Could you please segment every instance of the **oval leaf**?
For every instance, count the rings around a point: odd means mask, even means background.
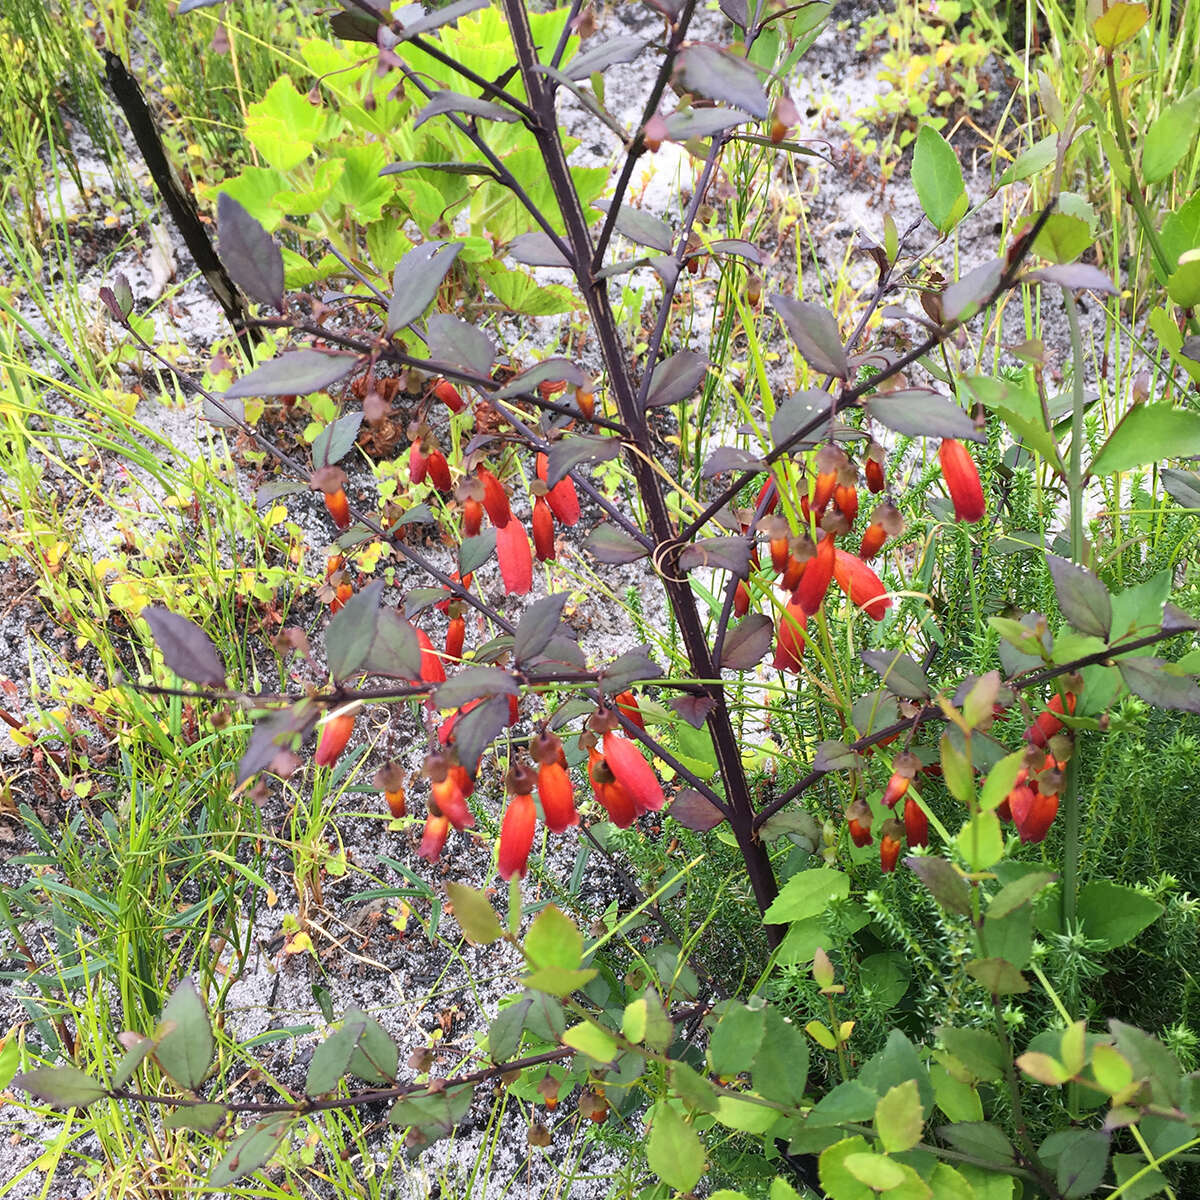
[[[284,269],[281,250],[264,228],[240,203],[227,193],[221,193],[218,199],[219,256],[230,277],[249,297],[282,311],[284,290]]]
[[[226,671],[216,647],[206,633],[190,620],[157,606],[147,606],[140,614],[150,627],[153,638],[169,669],[181,678],[201,685],[222,686],[226,678]]]
[[[395,268],[392,281],[392,295],[389,303],[386,332],[391,335],[410,324],[424,313],[436,296],[438,289],[465,244],[461,242],[450,243],[433,242],[415,247],[403,256]]]
[[[802,356],[817,372],[845,380],[848,376],[848,365],[836,319],[829,311],[818,305],[798,300],[777,293],[770,296],[770,302],[779,314]]]
[[[288,395],[304,395],[323,390],[353,371],[358,360],[356,355],[336,354],[310,348],[286,353],[265,363],[234,383],[224,394],[224,399],[247,397],[266,397]]]

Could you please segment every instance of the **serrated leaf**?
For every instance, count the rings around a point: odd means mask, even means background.
[[[798,300],[776,293],[769,297],[770,302],[779,314],[802,357],[816,372],[845,380],[848,376],[848,364],[836,319],[828,310],[818,305]]]
[[[1106,587],[1091,571],[1057,555],[1047,555],[1047,562],[1054,584],[1057,599],[1064,616],[1074,629],[1086,635],[1107,639],[1112,623],[1112,602]]]
[[[1158,657],[1138,655],[1117,659],[1117,666],[1126,685],[1135,695],[1156,707],[1169,710],[1200,713],[1200,690],[1194,678],[1167,672],[1168,663]]]
[[[905,436],[947,438],[986,442],[986,432],[977,428],[971,416],[957,404],[946,397],[925,389],[904,389],[872,395],[864,404],[872,417],[887,428]]]
[[[1021,973],[1013,964],[1002,958],[972,959],[965,964],[965,969],[973,978],[994,995],[1008,995],[1024,993],[1029,990],[1029,985]]]
[[[668,1186],[677,1190],[687,1192],[697,1183],[704,1171],[706,1163],[704,1148],[696,1131],[669,1102],[664,1100],[656,1103],[650,1114],[648,1135],[646,1139],[646,1155],[648,1165]]]
[[[274,1155],[290,1129],[293,1118],[289,1115],[269,1117],[245,1130],[232,1141],[209,1175],[208,1186],[213,1189],[223,1188],[266,1165]]]
[[[429,242],[416,247],[405,254],[394,269],[386,326],[386,331],[389,336],[404,328],[423,315],[436,296],[438,289],[466,243]]]
[[[223,192],[218,199],[218,222],[219,256],[230,277],[250,298],[283,311],[284,271],[281,251],[270,235],[256,219],[232,196]]]
[[[156,606],[147,606],[140,614],[150,627],[156,645],[162,654],[167,667],[181,678],[200,685],[219,686],[225,684],[226,670],[214,643],[200,627],[188,619]]]
[[[646,408],[671,406],[687,399],[702,385],[708,371],[709,361],[705,356],[695,351],[683,350],[659,362],[654,369],[646,401]]]
[[[210,1019],[203,999],[191,979],[186,979],[178,985],[164,1006],[156,1035],[155,1057],[163,1071],[182,1087],[191,1090],[197,1089],[206,1077],[213,1058],[214,1043]]]
[[[1104,949],[1112,949],[1127,944],[1162,915],[1164,906],[1138,890],[1101,878],[1082,887],[1078,897],[1077,911],[1087,937],[1102,943]]]
[[[478,945],[489,945],[503,937],[504,931],[495,911],[484,893],[461,884],[448,881],[446,888],[453,907],[453,915],[469,941]]]
[[[849,880],[845,873],[826,867],[798,871],[783,886],[764,915],[764,923],[784,923],[806,919],[823,913],[832,901],[844,898],[849,895]]]
[[[911,171],[913,184],[923,211],[940,233],[948,233],[966,213],[969,204],[960,164],[954,151],[944,137],[931,124],[922,124],[915,142]]]
[[[351,372],[359,361],[357,355],[335,353],[311,349],[303,349],[288,352],[268,361],[234,383],[224,394],[224,400],[248,397],[269,397],[287,395],[305,395],[324,390]]]

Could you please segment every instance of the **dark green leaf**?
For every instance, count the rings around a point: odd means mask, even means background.
[[[349,1068],[350,1073],[371,1084],[389,1084],[395,1081],[398,1067],[399,1052],[395,1043],[378,1021],[357,1007],[351,1007],[344,1012],[343,1020],[346,1025],[362,1025],[363,1029],[350,1059]]]
[[[496,531],[490,528],[463,540],[459,550],[459,569],[460,579],[470,575],[490,559],[495,552],[496,544]]]
[[[957,157],[947,141],[932,125],[922,124],[917,136],[912,161],[912,180],[922,209],[940,233],[948,233],[965,214],[969,205],[962,173]]]
[[[712,45],[696,43],[687,46],[680,52],[675,65],[675,79],[688,92],[721,102],[732,104],[760,119],[765,119],[769,114],[769,102],[756,71],[746,59],[737,57]]]
[[[488,1038],[488,1051],[494,1062],[503,1062],[512,1058],[518,1051],[532,1001],[527,997],[502,1008],[489,1027]]]
[[[1091,571],[1056,555],[1047,555],[1047,563],[1052,577],[1059,606],[1068,622],[1079,632],[1106,640],[1112,624],[1112,610],[1111,599],[1105,586]]]
[[[471,117],[512,123],[521,119],[516,111],[493,102],[446,89],[434,93],[431,99],[418,113],[412,123],[414,131],[434,116],[448,113],[461,114]]]
[[[470,1084],[427,1095],[410,1096],[398,1100],[389,1112],[388,1120],[395,1127],[411,1127],[418,1132],[429,1142],[450,1136],[469,1111],[474,1092]]]
[[[905,436],[947,438],[986,442],[986,432],[977,428],[971,416],[957,404],[945,397],[925,389],[906,389],[897,391],[874,394],[866,402],[866,407],[873,418],[886,427]]]
[[[214,1043],[210,1019],[203,999],[191,980],[187,978],[178,985],[164,1007],[156,1035],[155,1057],[163,1071],[184,1088],[195,1090],[204,1081],[213,1058]]]
[[[460,760],[471,769],[479,760],[483,753],[509,723],[510,709],[508,696],[496,695],[475,706],[468,712],[460,714],[454,726],[454,744]]]
[[[352,1057],[366,1029],[365,1021],[345,1023],[317,1046],[310,1061],[305,1084],[305,1094],[312,1098],[333,1090],[347,1072]]]
[[[777,293],[770,296],[770,302],[779,314],[801,355],[816,372],[845,380],[848,376],[848,365],[836,319],[828,310],[815,304],[798,300]]]
[[[385,332],[390,335],[404,328],[423,315],[435,298],[443,280],[465,244],[461,242],[447,243],[435,241],[416,246],[402,257],[394,271]]]
[[[1051,872],[1035,871],[1024,875],[1003,887],[989,902],[987,910],[988,917],[998,919],[1005,917],[1029,901],[1059,876]]]
[[[340,683],[363,669],[376,637],[380,607],[384,586],[383,581],[375,581],[349,599],[344,606],[331,620],[326,633],[326,659],[332,677]]]
[[[1015,1164],[1016,1156],[1012,1144],[1000,1128],[988,1122],[962,1122],[938,1128],[937,1133],[954,1148],[977,1159],[999,1166]]]
[[[464,368],[482,376],[489,376],[495,357],[494,345],[486,333],[474,326],[447,313],[434,313],[426,323],[426,338],[429,355],[435,361],[449,366]]]
[[[1102,942],[1105,949],[1111,949],[1127,944],[1162,915],[1164,906],[1136,889],[1107,880],[1100,879],[1085,885],[1079,893],[1077,911],[1087,937]]]
[[[508,672],[490,667],[467,667],[437,687],[434,693],[434,700],[437,707],[444,710],[459,708],[470,701],[496,695],[517,695],[520,687]]]
[[[1137,405],[1129,410],[1102,447],[1090,467],[1090,474],[1102,477],[1157,463],[1164,459],[1200,455],[1200,412],[1174,407],[1169,404],[1156,403]]]
[[[223,1188],[267,1164],[276,1152],[291,1126],[293,1118],[289,1115],[269,1117],[245,1130],[233,1140],[211,1172],[208,1183],[211,1189]]]
[[[58,1067],[41,1067],[14,1077],[13,1086],[23,1089],[41,1101],[60,1107],[85,1107],[108,1094],[106,1087],[74,1066]]]
[[[252,299],[283,311],[284,271],[281,251],[261,224],[236,200],[225,192],[218,197],[219,257],[233,281]]]
[[[942,908],[949,912],[970,916],[972,912],[970,886],[950,862],[943,858],[931,856],[911,856],[905,858],[905,862],[918,877]]]
[[[810,1056],[809,1046],[804,1032],[789,1021],[775,1007],[765,1010],[765,1030],[761,1046],[754,1058],[752,1069],[752,1084],[755,1092],[767,1099],[787,1105],[797,1105],[803,1100],[807,1079]]]
[[[1194,678],[1168,672],[1169,664],[1158,657],[1137,655],[1117,659],[1117,666],[1125,683],[1134,694],[1157,708],[1200,714],[1200,690]]]
[[[353,447],[363,420],[363,413],[353,412],[344,415],[327,424],[318,434],[312,445],[312,459],[314,467],[319,468],[339,462]]]
[[[1039,1148],[1039,1157],[1056,1170],[1056,1181],[1065,1200],[1078,1200],[1091,1194],[1100,1186],[1107,1169],[1109,1146],[1109,1135],[1101,1130],[1069,1129],[1052,1133]]]
[[[377,613],[374,636],[362,666],[365,672],[415,681],[421,677],[421,649],[414,629],[396,609],[380,608]]]
[[[532,603],[522,614],[515,636],[514,649],[518,663],[526,663],[541,653],[546,647],[560,626],[563,608],[569,593],[563,592],[543,597]]]
[[[200,627],[190,620],[157,606],[146,606],[140,614],[150,627],[151,632],[168,668],[181,678],[200,685],[223,686],[226,678],[226,670],[214,643]]]
[[[619,438],[579,435],[559,439],[552,444],[547,456],[547,486],[553,488],[574,469],[584,463],[607,461],[617,457],[622,446]]]
[[[602,669],[599,682],[603,692],[608,695],[614,695],[628,689],[632,684],[659,678],[662,674],[662,670],[649,655],[648,647],[643,645],[626,652],[614,659]]]
[[[879,675],[889,691],[903,698],[917,700],[927,699],[931,693],[924,671],[918,663],[901,651],[881,650],[863,650],[860,655],[865,664]]]
[[[163,1115],[163,1124],[166,1129],[188,1129],[203,1133],[212,1134],[225,1122],[228,1110],[221,1103],[206,1103],[173,1109]]]
[[[1003,1045],[995,1035],[988,1031],[980,1029],[937,1026],[934,1031],[948,1051],[966,1067],[977,1080],[994,1082],[1002,1079],[1005,1073],[1006,1057]]]
[[[310,349],[304,349],[285,353],[265,363],[234,383],[224,394],[223,400],[245,397],[264,397],[288,395],[304,395],[324,390],[352,371],[358,360],[357,356]]]
[[[994,995],[1007,995],[1023,993],[1029,990],[1029,984],[1013,964],[1002,958],[992,957],[968,961],[965,965],[967,972]]]
[[[766,1011],[763,1007],[752,1008],[734,1001],[729,1001],[709,1039],[708,1060],[714,1075],[733,1077],[750,1068],[762,1045],[766,1031]]]
[[[585,539],[583,544],[585,549],[600,562],[608,564],[620,564],[633,562],[645,557],[649,552],[642,543],[628,534],[608,524],[601,524],[592,530]]]

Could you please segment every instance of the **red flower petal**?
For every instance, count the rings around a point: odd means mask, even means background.
[[[506,525],[497,528],[497,555],[503,580],[508,593],[515,595],[525,595],[532,589],[532,555],[527,533],[519,521],[509,521]]]
[[[799,672],[805,644],[804,631],[806,627],[807,617],[802,607],[793,600],[785,608],[779,618],[773,664],[776,669]]]
[[[629,793],[638,812],[659,811],[666,801],[660,783],[652,768],[642,755],[637,746],[619,734],[610,731],[604,735],[604,758],[617,782]]]
[[[443,665],[428,636],[422,629],[416,627],[416,634],[421,653],[421,681],[430,684],[434,684],[444,682],[446,678]]]
[[[547,492],[547,502],[555,517],[564,525],[573,526],[579,521],[581,514],[578,498],[574,483],[570,478],[564,478]],[[544,483],[547,481],[548,459],[545,454],[539,453],[536,462],[537,477]]]
[[[528,794],[516,794],[510,799],[502,821],[498,855],[498,872],[503,879],[508,880],[515,874],[523,878],[526,872],[528,858],[535,832],[536,820],[536,809],[532,796]]]
[[[325,723],[322,729],[314,761],[319,766],[330,767],[335,763],[350,739],[355,721],[355,714],[340,714]]]
[[[816,555],[807,561],[801,578],[792,599],[807,615],[812,615],[818,611],[826,593],[833,575],[836,558],[834,538],[827,534],[817,546]]]
[[[449,821],[444,817],[435,816],[431,814],[426,819],[419,850],[417,855],[432,864],[437,862],[447,839],[450,826]]]
[[[499,529],[507,525],[511,517],[511,510],[507,493],[500,481],[486,468],[480,465],[475,472],[484,486],[483,504],[493,524]]]
[[[861,608],[874,620],[882,620],[892,601],[887,597],[885,587],[874,571],[859,558],[839,549],[835,556],[834,576],[840,588],[847,594],[854,605]]]
[[[621,712],[625,716],[642,730],[645,731],[645,725],[637,699],[633,692],[627,690],[614,697],[616,706]]]
[[[929,821],[927,815],[917,802],[909,795],[905,800],[904,821],[906,840],[910,847],[926,846],[928,842]]]
[[[944,478],[954,506],[957,520],[972,523],[980,521],[985,515],[986,507],[978,470],[974,461],[965,446],[955,439],[944,439],[940,444],[938,453]]]
[[[553,761],[539,767],[537,781],[537,790],[547,828],[554,833],[560,833],[569,827],[578,824],[578,816],[574,801],[573,787],[567,772],[559,762]]]
[[[346,530],[350,523],[350,515],[347,494],[340,487],[337,491],[324,494],[324,501],[327,509],[339,530]]]
[[[539,561],[544,562],[555,558],[554,518],[549,504],[544,496],[537,496],[534,500],[532,515],[532,526],[534,547]]]

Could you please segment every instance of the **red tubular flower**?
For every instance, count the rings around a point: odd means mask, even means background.
[[[343,487],[331,492],[324,493],[324,502],[329,513],[339,530],[344,530],[348,528],[350,523],[350,516],[348,498]]]
[[[551,761],[540,766],[537,776],[537,789],[546,826],[552,833],[561,833],[570,827],[578,824],[578,815],[575,806],[573,788],[568,773],[558,761]]]
[[[464,537],[473,537],[479,534],[482,524],[483,508],[480,502],[474,499],[468,499],[463,504],[462,508]]]
[[[416,627],[416,634],[421,654],[421,681],[428,684],[435,684],[444,682],[446,677],[443,665],[428,636],[422,629]]]
[[[645,725],[637,699],[633,692],[627,690],[615,696],[614,701],[619,711],[640,729],[645,732]]]
[[[1025,737],[1031,744],[1043,749],[1049,740],[1065,726],[1056,714],[1063,714],[1063,700],[1059,694],[1055,694],[1048,702],[1048,709],[1042,712],[1025,732]],[[1067,713],[1074,714],[1077,702],[1076,693],[1067,693]]]
[[[853,485],[839,485],[834,491],[834,498],[836,505],[848,522],[852,525],[857,517],[859,505],[857,490]]]
[[[869,560],[877,554],[884,544],[887,538],[887,533],[881,523],[873,522],[864,532],[860,546],[859,557],[865,561]]]
[[[314,760],[317,766],[332,767],[345,748],[351,736],[356,716],[352,713],[342,713],[330,719],[323,725]]]
[[[588,774],[596,798],[605,809],[611,821],[620,828],[628,828],[638,815],[634,801],[626,789],[616,781],[607,762],[597,749],[593,748],[589,751]]]
[[[457,389],[449,380],[441,379],[432,389],[433,395],[444,402],[451,412],[457,414],[465,409],[465,403]]]
[[[893,808],[899,800],[905,796],[911,783],[911,776],[897,771],[892,774],[889,779],[882,797],[881,802],[885,807]]]
[[[427,474],[430,481],[439,492],[446,493],[452,491],[452,484],[449,468],[444,455],[440,449],[434,449],[428,455],[426,461]]]
[[[497,555],[505,588],[511,595],[525,595],[532,589],[532,556],[529,540],[524,527],[517,521],[509,521],[506,525],[496,528]]]
[[[806,562],[801,580],[792,598],[792,603],[796,604],[808,615],[813,615],[820,607],[833,576],[836,559],[836,550],[833,537],[828,534],[818,543],[815,556]]]
[[[780,586],[789,593],[794,593],[798,587],[804,575],[806,561],[798,557],[794,553],[789,555],[788,561],[780,579]]]
[[[904,830],[900,823],[894,819],[890,819],[883,825],[880,847],[880,854],[881,872],[890,874],[895,869],[902,846],[902,841]]]
[[[972,523],[980,521],[985,516],[986,507],[977,466],[964,445],[955,439],[944,439],[940,444],[938,453],[944,478],[954,506],[957,520]]]
[[[516,794],[511,797],[502,820],[498,854],[498,874],[507,881],[515,874],[523,878],[526,872],[528,858],[534,838],[536,822],[536,808],[531,794]]]
[[[421,439],[417,438],[412,441],[410,449],[409,462],[410,481],[414,484],[424,483],[427,473],[427,457],[423,448]]]
[[[474,827],[474,817],[466,803],[466,797],[462,785],[462,777],[455,772],[450,772],[443,780],[433,782],[430,809],[438,815],[445,817],[459,831]]]
[[[543,562],[556,558],[555,549],[554,518],[546,496],[537,496],[534,500],[532,514],[533,542],[537,558]]]
[[[461,615],[456,615],[450,620],[447,632],[445,651],[446,656],[451,659],[461,660],[465,637],[465,618]]]
[[[485,467],[481,465],[476,468],[477,475],[483,485],[483,505],[494,526],[498,529],[505,527],[511,519],[511,510],[507,493],[498,479]]]
[[[333,599],[330,603],[330,610],[331,614],[335,614],[341,610],[345,604],[354,594],[352,585],[348,583],[342,583],[337,586],[335,595]]]
[[[881,462],[872,457],[868,457],[864,467],[866,481],[869,491],[873,494],[879,494],[884,490],[885,484],[884,470]]]
[[[868,565],[857,557],[839,549],[836,552],[833,574],[839,586],[847,595],[855,606],[863,609],[869,617],[877,621],[882,620],[887,610],[892,604],[880,579]]]
[[[429,814],[426,820],[420,845],[417,855],[432,864],[437,862],[447,839],[450,826],[450,822],[444,817]]]
[[[751,603],[751,594],[748,584],[743,580],[739,580],[736,584],[733,609],[734,615],[739,618],[745,616],[749,611]]]
[[[798,672],[805,645],[804,631],[806,627],[807,617],[802,607],[793,600],[786,607],[779,617],[773,666],[777,669]]]
[[[1058,811],[1059,799],[1058,794],[1043,794],[1035,787],[1025,784],[1014,788],[1007,797],[1014,823],[1023,843],[1039,843],[1043,841]]]
[[[761,487],[755,502],[755,509],[761,508],[774,482],[773,476],[768,475]],[[764,510],[764,515],[774,512],[778,505],[779,497],[777,489],[770,497]]]
[[[873,815],[869,806],[862,798],[858,798],[847,808],[845,815],[851,839],[854,845],[860,848],[870,844],[872,840],[872,827]]]
[[[638,814],[650,811],[658,811],[664,806],[665,800],[661,785],[653,770],[634,743],[614,732],[608,732],[603,737],[604,757],[616,781],[631,797]]]
[[[547,491],[547,502],[555,517],[565,526],[573,526],[580,520],[581,512],[577,494],[573,481],[565,477]],[[548,466],[548,458],[544,453],[538,453],[536,461],[536,474],[543,483],[547,482]]]
[[[816,482],[814,496],[811,502],[811,508],[819,515],[825,508],[836,490],[838,476],[836,471],[830,471],[819,474]]]
[[[928,846],[929,821],[926,813],[912,796],[907,796],[905,801],[904,814],[904,824],[906,840],[910,847],[923,846]]]

